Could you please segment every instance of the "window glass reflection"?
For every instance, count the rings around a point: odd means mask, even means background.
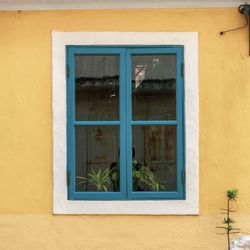
[[[84,55],[80,55],[75,57],[75,65],[76,69],[75,74],[75,112],[76,120],[81,120],[85,121],[94,120],[119,120],[119,56],[109,55],[90,55],[92,56]]]
[[[133,191],[176,191],[177,186],[176,185],[176,127],[172,126],[133,126],[133,167]]]
[[[114,192],[119,191],[119,162],[118,158],[119,138],[119,127],[113,126],[77,126],[75,130],[75,161],[76,183],[76,191],[81,192],[85,191],[92,192],[98,191],[99,192]]]
[[[132,57],[132,116],[133,120],[176,120],[176,55],[136,55]]]

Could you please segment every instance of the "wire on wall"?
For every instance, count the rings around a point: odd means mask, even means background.
[[[246,19],[246,23],[242,26],[240,26],[236,28],[231,29],[223,31],[220,32],[220,35],[224,35],[226,33],[234,31],[241,29],[243,29],[247,27],[248,25],[248,17],[249,16],[245,15]]]
[[[246,18],[246,23],[242,26],[241,26],[231,29],[223,31],[220,32],[220,35],[224,35],[226,33],[246,28],[248,25],[249,29],[249,56],[250,54],[250,26],[249,22],[250,18],[250,5],[248,4],[243,4],[245,5],[240,5],[238,8],[238,10],[240,14],[244,14]]]

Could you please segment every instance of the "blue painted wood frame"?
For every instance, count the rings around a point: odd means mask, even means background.
[[[153,199],[185,199],[185,183],[183,183],[183,172],[185,169],[185,159],[184,155],[185,151],[184,128],[184,84],[183,77],[181,73],[181,66],[183,62],[183,46],[162,46],[158,47],[154,46],[134,47],[114,47],[106,46],[102,47],[90,46],[67,46],[66,51],[66,66],[70,68],[69,74],[67,76],[67,169],[69,181],[68,192],[68,199],[73,200],[127,200],[142,199],[146,200]],[[76,192],[75,187],[75,126],[120,126],[120,192]],[[131,69],[131,55],[142,55],[165,54],[176,54],[176,120],[162,121],[132,121],[132,97],[131,78],[132,74]],[[132,126],[151,126],[149,125],[160,126],[175,126],[177,132],[176,155],[177,163],[177,190],[174,192],[163,191],[157,192],[132,192]],[[75,121],[75,55],[118,55],[120,58],[119,100],[120,108],[119,106],[120,119],[116,121]]]
[[[68,191],[68,200],[122,200],[126,199],[126,136],[123,132],[125,129],[126,122],[125,98],[123,94],[125,90],[126,83],[125,74],[126,70],[125,65],[125,49],[123,48],[82,47],[76,46],[67,46],[66,51],[67,49],[67,65],[70,69],[67,79],[67,172],[71,174],[68,175],[69,180]],[[118,126],[120,133],[119,143],[120,149],[120,192],[76,192],[75,185],[76,187],[75,160],[75,126]],[[119,113],[120,119],[117,121],[76,121],[75,118],[75,55],[115,55],[119,56],[119,70],[120,74],[119,79]]]
[[[127,68],[127,142],[127,150],[129,153],[127,156],[127,196],[129,200],[136,200],[165,199],[185,199],[185,186],[183,181],[184,161],[184,139],[183,141],[184,132],[183,134],[184,128],[183,124],[184,122],[184,106],[183,99],[184,95],[183,90],[183,79],[181,69],[182,71],[183,55],[183,47],[164,47],[158,48],[154,47],[150,48],[128,48],[126,52]],[[176,147],[177,187],[177,191],[168,191],[148,192],[142,191],[136,192],[132,190],[132,186],[133,182],[132,177],[132,126],[153,126],[176,126],[176,133],[177,139]],[[132,66],[132,55],[175,55],[176,57],[176,120],[172,121],[162,120],[164,121],[132,121],[132,71],[131,73]]]

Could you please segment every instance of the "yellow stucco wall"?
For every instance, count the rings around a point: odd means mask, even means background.
[[[246,29],[220,36],[219,31],[242,25],[245,21],[244,16],[240,15],[236,9],[176,10],[164,10],[136,10],[68,11],[0,12],[0,185],[0,249],[172,249],[216,249],[220,250],[225,249],[225,236],[217,235],[215,227],[222,217],[219,213],[221,207],[225,206],[225,190],[232,187],[240,188],[240,196],[237,204],[238,214],[238,224],[243,233],[250,233],[250,82],[250,58],[248,54],[248,33]],[[52,216],[52,94],[51,31],[197,31],[199,35],[200,137],[200,216]]]

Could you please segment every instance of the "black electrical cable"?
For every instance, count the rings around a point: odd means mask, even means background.
[[[242,6],[243,6],[245,5],[241,5],[240,7],[239,5],[239,11],[240,13],[245,14],[246,19],[246,23],[242,26],[236,27],[238,28],[230,29],[225,31],[221,31],[220,34],[220,35],[224,35],[225,33],[234,31],[245,28],[248,26],[248,18],[247,14],[241,11],[240,8]]]
[[[246,18],[246,24],[242,26],[232,29],[224,31],[222,31],[221,30],[220,35],[222,35],[228,32],[235,31],[239,29],[241,29],[246,28],[249,24],[249,57],[250,55],[250,4],[243,4],[245,5],[240,5],[238,8],[239,13],[244,14]]]

